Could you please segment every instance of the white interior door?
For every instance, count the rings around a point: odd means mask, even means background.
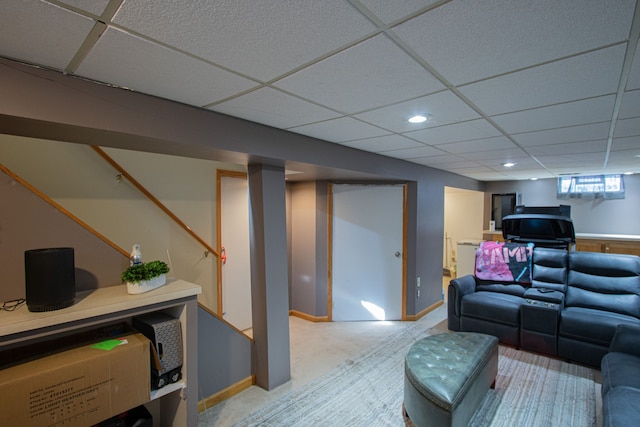
[[[403,222],[404,191],[402,186],[344,185],[333,185],[332,253],[332,317],[334,321],[387,320],[402,320]]]
[[[252,328],[251,299],[250,253],[248,185],[246,178],[230,177],[222,176],[220,200],[221,206],[221,242],[225,250],[226,260],[222,266],[222,296],[223,318],[240,330]]]

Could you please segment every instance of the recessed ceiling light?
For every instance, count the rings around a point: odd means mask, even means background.
[[[408,122],[416,124],[421,123],[423,123],[431,120],[432,116],[430,115],[414,115],[408,119]]]
[[[622,174],[627,175],[633,175],[634,173],[635,172],[627,171],[629,172],[625,172]]]
[[[507,163],[503,163],[502,165],[507,168],[510,168],[516,165],[516,163],[510,162],[505,162]]]
[[[535,181],[539,179],[537,177],[533,177],[529,179],[533,181]]]

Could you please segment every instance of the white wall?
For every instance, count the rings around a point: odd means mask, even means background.
[[[205,256],[205,248],[180,227],[125,179],[118,180],[118,172],[104,160],[89,146],[5,135],[0,135],[0,162],[116,244],[129,252],[133,243],[140,243],[144,261],[159,259],[171,263],[172,270],[169,275],[201,285],[204,289],[199,301],[213,310],[217,308],[216,258],[212,255]],[[217,167],[244,171],[243,167],[204,160],[116,149],[104,149],[108,154],[180,219],[205,241],[215,248],[216,210],[215,178]]]
[[[629,175],[624,177],[626,194],[625,199],[615,200],[597,199],[593,200],[581,199],[557,199],[557,179],[543,179],[535,181],[508,181],[487,183],[486,192],[489,196],[494,193],[522,192],[522,203],[526,206],[557,206],[561,204],[571,206],[571,215],[576,233],[617,234],[640,235],[640,223],[637,219],[640,213],[640,175]],[[490,196],[487,202],[490,203]]]
[[[445,187],[444,218],[445,242],[444,241],[443,267],[449,267],[453,265],[451,258],[453,257],[457,247],[457,242],[464,240],[481,240],[483,232],[484,198],[484,192]]]

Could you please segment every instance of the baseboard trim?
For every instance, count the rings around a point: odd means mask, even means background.
[[[444,305],[444,301],[441,300],[424,309],[415,315],[407,315],[405,320],[410,321],[416,321],[418,320],[427,314],[441,306]]]
[[[328,322],[330,321],[328,317],[329,316],[314,316],[295,310],[290,310],[289,312],[290,316],[293,316],[301,318],[308,321],[315,322]]]
[[[202,412],[211,407],[233,396],[250,387],[256,383],[255,375],[252,375],[212,395],[207,398],[203,399],[198,402],[198,413]]]

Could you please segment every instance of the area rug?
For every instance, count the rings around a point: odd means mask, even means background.
[[[384,342],[343,363],[327,374],[296,390],[250,415],[235,426],[317,426],[321,425],[342,426],[397,426],[402,427],[411,425],[402,415],[404,368],[404,357],[410,346],[417,340],[426,336],[446,331],[446,321],[427,331],[423,330],[416,324],[390,337]],[[500,346],[499,355],[498,375],[495,389],[488,392],[486,397],[470,422],[471,426],[594,426],[596,422],[596,390],[593,371],[585,367],[507,347]]]

